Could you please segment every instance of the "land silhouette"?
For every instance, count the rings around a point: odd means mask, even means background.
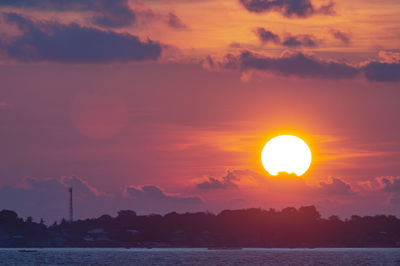
[[[392,215],[360,216],[354,215],[347,219],[342,220],[337,216],[323,218],[314,206],[307,206],[298,208],[289,207],[279,211],[273,209],[267,210],[256,208],[237,210],[225,210],[217,214],[208,212],[186,213],[180,214],[173,212],[163,215],[154,214],[150,215],[137,215],[133,210],[121,210],[116,217],[104,215],[94,219],[79,220],[71,222],[64,219],[49,226],[45,225],[43,221],[36,222],[30,217],[25,219],[18,217],[16,212],[3,209],[0,213],[0,247],[144,247],[148,248],[157,247],[198,247],[221,248],[254,247],[276,248],[351,247],[393,247],[400,246],[400,219]]]

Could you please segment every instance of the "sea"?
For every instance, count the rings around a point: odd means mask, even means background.
[[[201,248],[160,248],[144,249],[132,248],[128,249],[120,248],[64,248],[12,249],[4,248],[0,250],[0,265],[158,265],[219,265],[223,266],[228,265],[291,265],[295,266],[306,265],[400,265],[400,249],[392,248],[326,248],[304,249],[266,249],[246,248],[238,250],[212,250]]]

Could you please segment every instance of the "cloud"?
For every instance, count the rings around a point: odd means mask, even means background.
[[[394,63],[400,63],[400,52],[384,51],[379,51],[380,62],[393,64]]]
[[[318,191],[328,196],[331,195],[348,196],[355,195],[355,192],[354,192],[349,184],[345,182],[338,178],[332,177],[331,179],[331,183],[323,182],[320,183],[320,188],[319,186]]]
[[[170,194],[165,193],[163,190],[156,186],[152,185],[143,185],[145,186],[137,187],[131,186],[126,189],[127,193],[131,196],[139,200],[150,201],[156,201],[162,204],[190,204],[188,205],[195,204],[199,204],[203,203],[202,199],[198,197],[188,197]]]
[[[370,180],[366,181],[362,181],[358,183],[361,188],[365,191],[370,192],[382,192],[392,194],[396,194],[400,195],[400,177],[398,176],[380,176]]]
[[[292,48],[301,47],[310,47],[310,48],[319,46],[318,45],[317,42],[313,36],[311,35],[301,35],[295,36],[289,35],[283,40],[282,45]]]
[[[233,172],[229,171],[228,171],[226,175],[220,179],[212,178],[214,177],[209,177],[208,180],[202,182],[196,185],[197,188],[203,190],[207,190],[226,189],[233,188],[237,189],[238,187],[234,182],[234,181],[238,181],[239,179]]]
[[[188,29],[188,27],[175,13],[171,12],[164,13],[155,11],[149,8],[145,8],[147,9],[136,9],[135,11],[137,18],[138,21],[145,25],[148,23],[155,22],[161,22],[172,28],[179,30]]]
[[[248,11],[256,13],[261,13],[274,11],[280,13],[286,17],[291,18],[296,17],[300,18],[304,18],[309,17],[313,15],[318,14],[330,15],[334,13],[334,3],[332,2],[326,5],[322,5],[322,6],[318,8],[313,5],[310,0],[238,0]]]
[[[330,32],[332,36],[336,39],[341,41],[345,44],[350,44],[350,38],[349,34],[343,32],[338,30],[332,29],[331,28]]]
[[[391,196],[389,200],[390,204],[395,205],[400,205],[400,177],[397,177],[390,176],[386,177],[379,177],[375,180],[381,185],[381,191],[385,192],[390,194]]]
[[[384,82],[399,82],[400,80],[400,64],[399,62],[395,63],[396,62],[390,63],[384,62],[372,61],[363,66],[362,69],[367,79],[371,81]]]
[[[97,217],[105,213],[110,214],[116,213],[119,209],[131,209],[143,214],[156,213],[166,213],[172,211],[182,211],[201,210],[204,206],[204,202],[200,197],[194,196],[185,196],[167,193],[162,189],[157,186],[152,185],[148,185],[137,187],[132,186],[128,187],[123,191],[115,191],[110,195],[89,184],[85,179],[75,176],[64,176],[66,177],[41,179],[30,177],[24,178],[20,184],[16,187],[6,186],[0,187],[0,209],[9,209],[14,210],[23,217],[32,216],[37,220],[43,218],[48,223],[68,217],[68,203],[69,197],[68,188],[73,186],[74,217],[77,219]]]
[[[273,206],[277,206],[286,201],[285,205],[290,203],[287,202],[308,201],[314,203],[325,199],[354,200],[358,198],[350,196],[358,195],[358,191],[354,190],[350,183],[346,182],[341,178],[331,177],[330,180],[321,182],[317,185],[309,184],[302,178],[300,178],[294,174],[281,173],[277,176],[272,176],[258,173],[251,170],[236,170],[232,171],[240,182],[241,188],[237,193],[249,193],[246,199],[250,204],[247,206],[254,206],[255,202],[252,202],[253,196],[257,195],[258,199],[266,200],[270,205],[274,201]]]
[[[360,74],[364,74],[367,80],[379,82],[400,82],[400,62],[396,62],[397,59],[396,54],[385,60],[391,60],[390,63],[378,61],[371,61],[364,63],[360,66],[354,66],[341,62],[323,60],[313,56],[307,55],[301,52],[290,52],[286,51],[279,57],[274,57],[262,55],[247,50],[243,50],[240,54],[227,54],[220,60],[216,60],[209,55],[203,62],[203,66],[207,69],[216,69],[237,70],[246,72],[251,71],[258,71],[269,72],[284,76],[294,76],[304,78],[341,79],[347,79],[354,78]]]
[[[295,76],[305,78],[341,79],[353,78],[358,75],[359,71],[358,69],[348,64],[331,61],[324,61],[314,57],[306,55],[300,52],[294,53],[285,53],[280,57],[270,57],[261,55],[248,51],[242,51],[240,55],[227,54],[221,62],[217,63],[210,58],[208,60],[208,65],[218,66],[219,67],[225,69],[248,71],[254,70],[270,72],[285,76]]]
[[[162,49],[160,44],[151,40],[143,42],[137,37],[126,33],[118,33],[110,31],[104,31],[79,25],[74,23],[68,25],[64,25],[56,22],[44,21],[34,21],[15,13],[3,13],[4,18],[10,23],[14,23],[22,33],[21,35],[10,39],[0,38],[0,47],[8,56],[17,60],[26,62],[49,61],[85,63],[112,62],[116,61],[119,62],[154,60],[160,57]]]
[[[395,193],[396,193],[400,192],[400,178],[398,177],[380,177],[382,178],[378,178],[378,180],[383,186],[382,190],[386,192]]]
[[[81,178],[76,176],[44,179],[39,179],[31,177],[24,178],[19,187],[12,187],[6,186],[0,188],[0,196],[1,208],[6,208],[14,210],[23,216],[31,216],[37,219],[44,218],[46,222],[51,222],[55,220],[59,220],[63,217],[66,217],[68,213],[68,188],[72,186],[74,195],[74,202],[77,207],[79,213],[83,208],[85,211],[85,216],[90,215],[100,214],[102,210],[97,210],[94,203],[99,201],[101,198],[105,198],[103,194],[95,188],[88,184],[88,182]]]
[[[276,34],[263,28],[264,27],[257,27],[254,31],[255,33],[262,43],[267,44],[265,43],[271,42],[277,44],[281,43],[280,42],[280,38],[279,35]]]
[[[365,75],[367,79],[371,81],[384,82],[396,82],[400,81],[400,52],[384,51],[379,51],[379,61],[369,61],[365,62],[361,68]]]
[[[31,9],[39,10],[62,11],[92,12],[95,14],[91,19],[92,23],[99,26],[106,27],[119,27],[128,26],[134,23],[136,17],[134,11],[129,7],[128,0],[52,0],[4,0],[0,2],[0,6],[7,7],[11,7]]]
[[[262,27],[259,27],[254,30],[254,32],[259,39],[263,44],[265,44],[269,42],[272,42],[276,44],[280,44],[284,46],[292,48],[303,47],[310,47],[310,48],[319,46],[318,45],[317,40],[311,35],[288,35],[284,38],[282,42],[280,36]]]
[[[170,27],[178,29],[184,29],[188,27],[183,23],[181,19],[173,13],[169,13],[167,16],[166,22]]]

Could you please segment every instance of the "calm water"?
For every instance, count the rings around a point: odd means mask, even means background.
[[[34,249],[38,252],[30,253],[24,253],[17,251],[20,249],[0,249],[0,264],[3,265],[203,265],[288,265],[391,265],[400,265],[400,249],[304,249],[254,249],[232,250],[183,249],[101,249],[65,248],[61,249],[49,248],[44,249]]]

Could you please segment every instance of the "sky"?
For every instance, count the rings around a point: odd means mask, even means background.
[[[318,1],[314,0],[69,0],[2,0],[0,8],[0,209],[13,209],[23,217],[32,216],[37,221],[42,217],[48,224],[68,216],[68,187],[73,186],[75,218],[99,217],[103,213],[114,215],[121,209],[132,209],[140,214],[206,211],[217,213],[222,210],[256,207],[266,209],[315,205],[325,218],[335,214],[344,219],[353,215],[400,214],[400,18],[400,2],[395,0]],[[313,161],[305,176],[270,176],[261,165],[261,151],[268,139],[283,134],[295,135],[306,141],[312,151]]]

